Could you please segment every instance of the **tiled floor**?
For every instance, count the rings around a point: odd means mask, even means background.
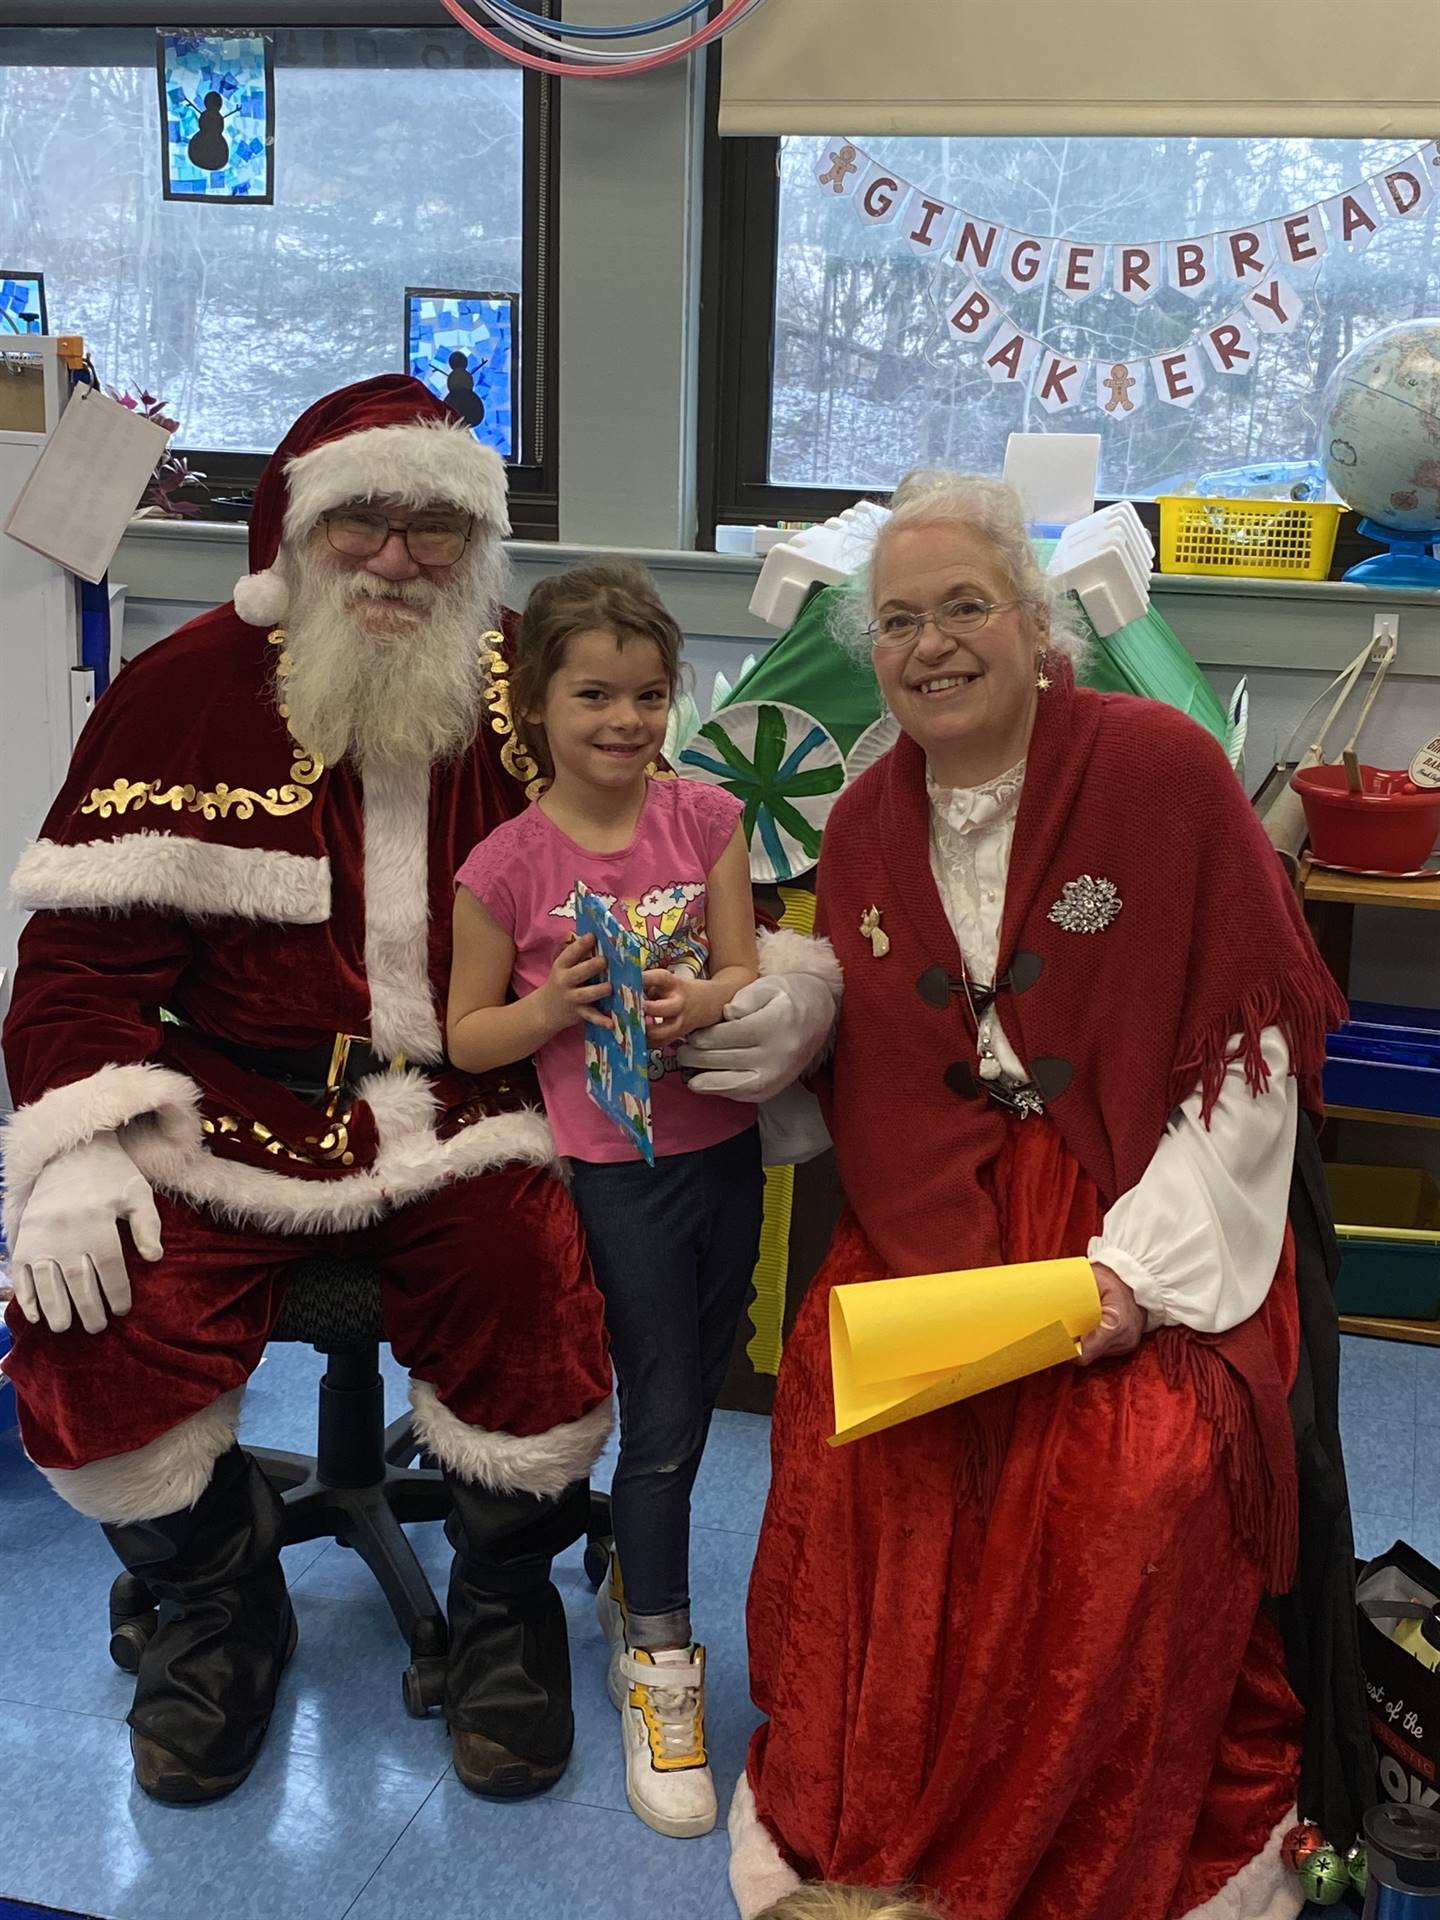
[[[215,1807],[190,1811],[159,1808],[131,1786],[124,1720],[131,1683],[106,1658],[104,1596],[115,1565],[97,1529],[67,1512],[20,1459],[11,1434],[0,1446],[0,1894],[118,1920],[558,1920],[732,1920],[723,1834],[684,1844],[655,1837],[626,1810],[615,1712],[605,1695],[603,1646],[577,1552],[557,1572],[570,1614],[577,1718],[576,1758],[558,1788],[541,1802],[498,1808],[466,1794],[449,1772],[442,1724],[409,1720],[400,1705],[401,1643],[369,1573],[343,1549],[305,1545],[285,1554],[302,1635],[265,1751],[246,1789]],[[1432,1558],[1440,1557],[1440,1508],[1430,1474],[1440,1440],[1440,1353],[1348,1340],[1343,1384],[1345,1433],[1361,1552],[1375,1552],[1402,1534]],[[743,1595],[767,1478],[768,1423],[749,1415],[721,1414],[697,1490],[694,1568],[698,1631],[711,1650],[711,1746],[722,1794],[738,1774],[754,1716],[745,1691]],[[273,1348],[247,1396],[244,1437],[277,1446],[310,1446],[317,1361],[307,1348]],[[422,1555],[438,1587],[449,1554],[434,1527],[415,1530]]]

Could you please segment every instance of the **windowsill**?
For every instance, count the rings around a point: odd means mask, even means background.
[[[586,556],[621,553],[658,569],[749,574],[758,574],[760,562],[752,556],[695,551],[634,548],[610,548],[562,542],[507,540],[506,551],[517,564],[534,565],[553,560],[555,571]],[[130,521],[121,549],[127,552],[131,543],[178,543],[240,548],[248,543],[248,525],[243,522],[218,522],[141,518]]]
[[[1151,584],[1159,609],[1204,666],[1245,669],[1268,667],[1333,673],[1353,659],[1375,613],[1389,609],[1400,613],[1399,673],[1440,678],[1440,595],[1414,590],[1384,590],[1339,581],[1294,582],[1242,577],[1155,575]],[[681,627],[690,634],[750,641],[775,639],[775,632],[748,614],[751,585],[762,563],[753,556],[512,540],[506,546],[516,585],[526,592],[534,581],[587,557],[622,552],[652,568]],[[240,522],[132,520],[110,572],[136,599],[206,604],[223,602],[244,570],[248,528]]]

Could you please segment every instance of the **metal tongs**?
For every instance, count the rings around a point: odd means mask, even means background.
[[[1384,644],[1384,651],[1379,658],[1369,690],[1361,707],[1355,727],[1341,754],[1348,790],[1353,793],[1363,792],[1363,781],[1356,751],[1357,742],[1385,677],[1397,654],[1397,642],[1392,634]]]

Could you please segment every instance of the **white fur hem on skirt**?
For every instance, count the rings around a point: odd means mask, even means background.
[[[767,1907],[800,1884],[799,1876],[784,1861],[774,1840],[759,1815],[747,1774],[741,1773],[727,1817],[730,1845],[729,1879],[740,1920],[752,1920]],[[1274,1829],[1262,1851],[1240,1868],[1212,1898],[1188,1912],[1182,1920],[1297,1920],[1305,1904],[1295,1876],[1286,1870],[1280,1856],[1281,1842],[1298,1817],[1293,1809]]]
[[[1264,1848],[1236,1872],[1212,1898],[1187,1913],[1182,1920],[1296,1920],[1306,1904],[1296,1876],[1285,1867],[1280,1852],[1283,1836],[1296,1824],[1297,1814],[1293,1808],[1273,1830]]]
[[[731,1888],[741,1920],[749,1920],[801,1883],[798,1875],[785,1863],[771,1834],[759,1816],[747,1772],[742,1772],[733,1795],[728,1817],[730,1848],[729,1876]]]

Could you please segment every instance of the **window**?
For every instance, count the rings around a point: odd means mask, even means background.
[[[221,495],[242,493],[290,423],[311,401],[345,382],[405,368],[406,288],[518,293],[512,513],[521,532],[554,534],[553,355],[546,319],[551,290],[551,115],[543,84],[496,58],[461,30],[445,27],[274,27],[275,205],[181,203],[162,199],[154,28],[9,29],[0,68],[0,260],[43,273],[52,330],[81,332],[103,382],[160,396],[181,426],[174,443]]]
[[[828,514],[862,490],[889,489],[908,467],[931,464],[999,472],[1010,431],[1102,431],[1100,487],[1105,496],[1149,497],[1246,464],[1312,461],[1317,454],[1319,397],[1330,369],[1368,332],[1440,305],[1437,204],[1409,219],[1384,221],[1365,252],[1331,246],[1317,264],[1283,269],[1304,304],[1294,332],[1263,336],[1247,377],[1210,374],[1206,390],[1189,410],[1158,402],[1153,385],[1131,418],[1109,421],[1094,403],[1052,416],[1025,390],[993,385],[976,347],[957,344],[946,317],[969,272],[914,256],[900,224],[864,225],[851,201],[817,188],[835,141],[804,138],[715,142],[711,177],[720,187],[710,229],[712,315],[707,347],[716,460],[711,504],[719,521]],[[1318,203],[1411,156],[1419,143],[1288,139],[1007,139],[1003,138],[869,139],[864,151],[904,181],[1014,233],[1136,244],[1241,228]],[[1196,300],[1168,288],[1139,305],[1109,287],[1076,304],[1056,291],[1053,271],[1021,291],[990,271],[980,281],[1024,332],[1065,354],[1094,361],[1160,354],[1224,319],[1238,304],[1233,280]]]

